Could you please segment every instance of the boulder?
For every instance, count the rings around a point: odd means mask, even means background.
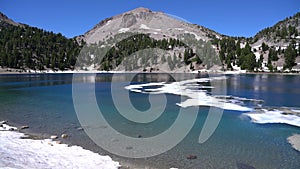
[[[69,137],[68,136],[67,134],[63,134],[62,133],[61,138],[65,139]]]

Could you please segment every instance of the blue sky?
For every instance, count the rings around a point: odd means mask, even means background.
[[[0,0],[0,11],[17,22],[25,23],[29,25],[38,27],[50,31],[59,32],[68,37],[72,37],[78,35],[83,34],[103,19],[140,7],[145,7],[155,11],[160,11],[181,17],[190,22],[204,26],[226,35],[237,36],[245,36],[247,37],[255,35],[261,29],[272,26],[279,21],[295,14],[300,11],[300,0],[210,0],[206,1],[202,0]]]

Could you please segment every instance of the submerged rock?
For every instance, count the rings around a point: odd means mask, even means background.
[[[195,155],[189,155],[188,154],[187,159],[192,160],[197,159],[197,156]]]
[[[236,164],[238,169],[257,169],[255,167],[248,165],[249,164],[241,163],[237,162]]]
[[[126,146],[126,150],[132,150],[134,148],[131,146],[127,147]]]

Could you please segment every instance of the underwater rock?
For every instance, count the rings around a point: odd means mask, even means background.
[[[192,160],[197,159],[197,156],[195,155],[189,155],[188,154],[187,159]]]
[[[248,165],[249,164],[241,163],[237,162],[236,164],[238,169],[257,169],[255,167]]]

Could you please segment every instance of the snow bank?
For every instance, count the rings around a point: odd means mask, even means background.
[[[59,144],[49,139],[43,140],[22,139],[25,135],[16,131],[9,131],[12,130],[16,130],[16,128],[9,126],[3,123],[0,127],[0,168],[19,168],[17,169],[26,168],[35,169],[46,168],[57,169],[66,168],[79,169],[84,168],[97,169],[101,168],[106,169],[116,169],[120,166],[118,162],[113,161],[109,156],[102,156],[96,153],[86,150],[79,146],[69,146],[65,144]]]
[[[131,29],[129,28],[121,28],[121,30],[120,28],[118,32],[120,33],[124,33],[129,31]]]
[[[141,24],[140,27],[140,29],[144,29],[149,30],[150,29],[147,25],[143,24]]]

